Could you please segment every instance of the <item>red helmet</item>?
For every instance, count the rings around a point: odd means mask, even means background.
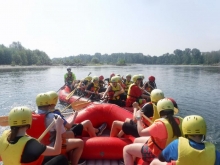
[[[102,74],[99,78],[99,80],[104,80],[104,76]]]
[[[154,82],[155,81],[155,77],[154,76],[150,76],[148,79],[150,80],[148,81]]]
[[[110,78],[116,75],[113,73],[110,75]]]

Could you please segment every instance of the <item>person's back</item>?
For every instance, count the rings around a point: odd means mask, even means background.
[[[9,121],[9,125],[11,128],[11,130],[5,130],[0,139],[0,155],[5,165],[29,164],[37,165],[47,163],[47,165],[57,165],[61,164],[61,161],[64,165],[68,165],[68,161],[64,155],[58,155],[61,151],[61,142],[60,126],[63,122],[59,116],[55,122],[58,131],[56,132],[57,138],[54,147],[44,146],[46,145],[41,144],[35,139],[26,135],[26,130],[29,129],[32,123],[32,113],[30,109],[26,107],[14,107],[10,112],[8,117]],[[59,156],[52,157],[51,160],[45,161],[43,156],[51,156],[53,155],[57,155]]]
[[[183,119],[182,126],[182,130],[185,137],[180,137],[176,140],[172,142],[163,150],[159,156],[159,160],[157,159],[153,160],[151,164],[154,165],[161,165],[165,164],[174,165],[184,165],[188,164],[199,165],[219,165],[220,163],[220,153],[215,149],[215,145],[211,143],[203,141],[205,140],[206,132],[206,125],[205,121],[201,116],[195,115],[190,115],[192,116],[187,116]]]

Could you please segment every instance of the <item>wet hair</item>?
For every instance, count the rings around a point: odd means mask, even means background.
[[[173,132],[173,138],[174,136],[178,137],[182,136],[181,131],[176,121],[173,116],[174,115],[174,111],[172,110],[164,110],[160,112],[160,116],[166,116],[167,119],[170,124],[171,124]]]

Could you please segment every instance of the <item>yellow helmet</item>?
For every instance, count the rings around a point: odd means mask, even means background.
[[[138,75],[142,77],[143,80],[145,78],[143,74],[140,74]]]
[[[117,83],[118,81],[118,76],[113,76],[111,79],[111,83]]]
[[[27,107],[24,106],[20,107],[16,107],[12,109],[11,110],[8,117],[9,126],[16,126],[29,125],[27,124],[31,125],[32,123],[32,113],[30,109]]]
[[[94,76],[92,79],[93,83],[95,81],[99,81],[99,77],[98,76]]]
[[[92,77],[91,76],[87,76],[84,80],[86,80],[90,82],[92,79]]]
[[[118,76],[114,76],[118,79],[118,82],[121,82],[122,81],[122,77],[117,75]]]
[[[130,77],[131,78],[132,77],[131,74],[127,74],[126,77]]]
[[[143,80],[142,76],[138,75],[134,75],[132,78],[132,80],[134,83],[139,79]]]
[[[51,104],[51,100],[49,95],[45,93],[41,93],[37,95],[36,98],[36,102],[37,106],[46,106]]]
[[[50,101],[51,104],[56,105],[58,101],[58,94],[54,91],[48,91],[50,92],[45,93],[49,95],[51,100]]]
[[[196,115],[189,115],[191,116],[187,116],[183,119],[182,124],[182,129],[184,136],[187,135],[206,135],[207,129],[206,123],[204,119],[203,118],[203,117]]]
[[[167,98],[163,98],[165,99],[160,99],[157,103],[157,110],[159,115],[161,113],[159,112],[166,110],[170,110],[174,111],[174,106],[172,102],[172,101]]]
[[[158,89],[153,89],[155,90],[152,90],[150,95],[151,101],[152,102],[157,103],[159,100],[164,98],[164,92],[163,94],[162,90]]]

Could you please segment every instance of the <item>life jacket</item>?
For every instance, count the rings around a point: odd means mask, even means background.
[[[127,94],[128,92],[128,90],[130,86],[133,82],[131,81],[127,82],[127,79],[124,84],[125,85],[124,89]]]
[[[73,73],[71,71],[70,73],[66,73],[65,76],[65,81],[69,82],[67,83],[72,83],[74,79]]]
[[[134,101],[132,102],[136,101],[141,104],[139,100],[141,100],[141,94],[140,96],[136,96],[134,92],[135,91],[130,89],[134,86],[138,86],[134,83],[130,85],[128,91],[127,96],[127,100],[129,100],[129,99]]]
[[[153,123],[155,120],[160,118],[160,116],[157,110],[157,106],[153,103],[152,102],[153,108],[153,115],[152,119]]]
[[[110,97],[107,99],[112,100],[117,100],[121,97],[120,96],[114,97],[115,92],[120,91],[120,87],[118,83],[117,83],[116,87],[112,85],[114,84],[110,83],[111,89],[108,93],[108,97]]]
[[[214,165],[215,163],[216,156],[215,151],[215,145],[211,143],[207,142],[204,142],[205,146],[206,147],[202,150],[194,149],[194,148],[190,146],[189,141],[188,139],[181,137],[179,137],[178,148],[178,158],[176,162],[176,165],[185,165],[189,164],[198,165]]]
[[[28,163],[21,163],[21,156],[23,152],[25,146],[28,141],[32,139],[32,138],[28,136],[24,136],[19,139],[17,143],[13,144],[10,144],[7,140],[8,135],[9,137],[10,131],[11,130],[7,130],[3,132],[0,142],[0,145],[2,149],[0,150],[0,154],[3,161],[4,165],[37,165],[41,164],[44,158],[44,156],[40,155],[38,159],[32,162]]]
[[[97,92],[99,89],[100,88],[98,83],[96,84],[92,82],[94,85],[91,89],[92,92]]]
[[[155,138],[151,136],[148,141],[147,143],[149,148],[151,149],[152,153],[156,156],[158,156],[161,152],[169,143],[178,138],[179,137],[173,136],[173,132],[172,127],[168,120],[164,118],[160,118],[158,119],[157,119],[153,122],[162,122],[164,125],[166,129],[167,133],[167,139],[163,139]],[[175,118],[178,118],[180,122],[179,125],[180,130],[183,130],[181,129],[182,123],[182,118],[180,117],[175,116]]]
[[[32,117],[32,124],[30,129],[27,129],[26,133],[32,137],[37,138],[35,139],[39,138],[40,135],[46,130],[45,121],[46,115],[49,113],[45,114],[34,114],[33,112]],[[50,133],[47,133],[41,141],[44,145],[46,145],[50,144]]]

